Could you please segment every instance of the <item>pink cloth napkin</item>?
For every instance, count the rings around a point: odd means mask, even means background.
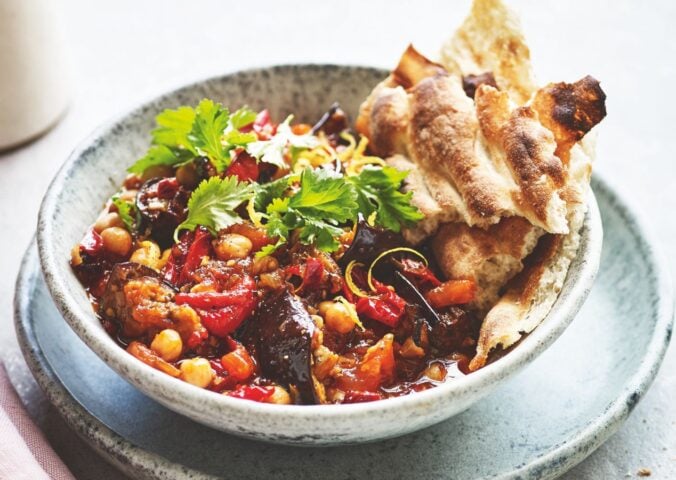
[[[0,480],[75,480],[72,474],[48,444],[42,433],[28,416],[8,379],[4,366],[0,363]]]

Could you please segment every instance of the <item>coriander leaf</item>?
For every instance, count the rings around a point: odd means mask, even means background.
[[[358,207],[357,202],[357,194],[350,184],[341,176],[324,169],[316,169],[306,168],[301,174],[299,191],[290,198],[289,207],[300,212],[305,216],[328,221],[335,224],[353,220],[356,216]]]
[[[290,182],[293,178],[286,176],[265,184],[256,184],[256,193],[254,201],[255,208],[264,212],[267,207],[274,199],[279,197],[281,198],[289,187]]]
[[[118,195],[112,196],[112,203],[116,206],[119,215],[123,223],[128,231],[131,232],[133,231],[135,222],[134,218],[131,214],[133,207],[132,203],[121,199]]]
[[[247,107],[243,107],[232,113],[230,120],[231,127],[236,130],[238,130],[245,126],[252,124],[256,119],[257,113]]]
[[[152,145],[146,154],[127,169],[128,172],[141,175],[148,169],[153,166],[159,166],[163,165],[170,166],[174,166],[182,163],[190,159],[191,155],[190,152],[184,150],[172,149],[164,145]]]
[[[226,127],[228,127],[230,118],[228,110],[221,105],[208,99],[203,99],[198,105],[195,111],[196,115],[190,132],[187,139],[197,148],[198,152],[210,158],[219,173],[223,171],[229,164],[230,161],[229,148],[223,144],[222,139]]]
[[[259,250],[255,255],[255,259],[259,259],[263,257],[268,256],[275,252],[279,247],[285,243],[285,241],[281,239],[275,243],[266,245]]]
[[[152,131],[153,138],[153,142],[158,145],[164,145],[168,147],[183,148],[191,151],[195,154],[193,147],[188,138],[188,136],[192,129],[196,114],[193,108],[185,106],[181,106],[175,110],[167,109],[157,115],[155,119],[158,127]]]
[[[401,226],[412,226],[424,217],[418,209],[411,204],[412,191],[405,194],[399,191],[402,182],[408,174],[389,166],[381,167],[365,166],[358,175],[346,178],[354,186],[358,194],[357,200],[361,212],[368,216],[374,211],[378,212],[375,220],[384,227],[396,232],[400,231]]]
[[[300,232],[299,238],[302,243],[309,244],[314,243],[318,249],[328,252],[335,251],[340,245],[337,239],[344,231],[340,228],[323,221],[309,218],[305,218],[305,223]]]
[[[192,194],[188,202],[188,215],[185,221],[177,227],[175,234],[184,229],[193,230],[200,225],[208,228],[211,233],[215,234],[220,230],[236,223],[243,221],[235,211],[239,205],[251,198],[254,192],[252,186],[244,182],[239,183],[235,177],[222,178],[215,176],[201,182]]]
[[[298,149],[304,149],[313,148],[319,145],[318,139],[311,134],[299,135],[294,134],[291,129],[290,124],[293,117],[289,116],[284,122],[278,125],[276,133],[270,140],[250,142],[246,147],[247,152],[258,160],[267,163],[283,168],[288,166],[284,159],[285,148],[290,147]]]
[[[284,219],[281,215],[277,214],[269,215],[268,222],[266,225],[266,229],[267,233],[270,237],[279,237],[279,239],[285,241],[289,234],[290,228],[285,224]]]
[[[230,130],[226,131],[223,137],[223,141],[232,147],[237,146],[244,146],[252,142],[256,141],[258,137],[255,133],[249,132],[241,132],[237,130]]]
[[[230,115],[229,121],[224,133],[222,140],[229,146],[243,146],[249,143],[257,141],[258,138],[255,132],[242,132],[238,130],[248,125],[255,121],[257,114],[246,107],[242,107]]]
[[[282,197],[292,177],[285,179],[287,183],[271,186],[269,191],[260,192],[259,206],[267,203],[266,211],[268,220],[266,226],[268,235],[286,239],[290,231],[298,229],[299,241],[306,244],[314,244],[322,251],[335,251],[339,246],[337,239],[344,231],[338,225],[354,219],[358,210],[356,189],[341,176],[323,169],[314,170],[309,168],[300,173],[299,189],[292,196]]]

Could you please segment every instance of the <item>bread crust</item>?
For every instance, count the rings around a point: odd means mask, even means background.
[[[530,53],[516,19],[500,0],[474,0],[470,15],[442,49],[439,63],[433,62],[409,46],[390,76],[378,85],[362,105],[356,124],[359,132],[369,138],[371,150],[396,168],[409,171],[403,190],[413,192],[412,201],[426,217],[415,228],[402,232],[414,244],[429,238],[440,267],[446,278],[474,278],[479,286],[477,297],[469,307],[485,315],[471,369],[482,368],[495,348],[509,348],[542,321],[556,299],[579,244],[579,230],[583,222],[593,154],[588,132],[606,116],[605,95],[596,79],[589,75],[573,83],[552,83],[538,89],[530,66]]]

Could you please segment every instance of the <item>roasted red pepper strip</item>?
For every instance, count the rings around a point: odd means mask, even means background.
[[[260,402],[264,402],[273,396],[275,390],[274,387],[268,386],[263,387],[261,386],[240,386],[235,390],[227,394],[228,396]]]
[[[200,266],[204,256],[208,255],[211,249],[211,235],[208,230],[200,226],[195,232],[194,239],[187,252],[187,254],[178,279],[178,284],[181,285],[190,281],[190,276],[196,268]]]
[[[236,288],[228,291],[220,292],[177,293],[174,300],[178,304],[187,304],[192,307],[205,309],[226,307],[233,305],[238,305],[249,302],[253,299],[253,290],[255,286],[254,280],[250,276],[245,276]]]
[[[229,291],[218,293],[214,292],[194,293],[178,293],[175,298],[176,303],[186,303],[194,307],[197,311],[203,324],[212,335],[219,337],[225,337],[238,328],[241,324],[252,312],[256,304],[256,298],[254,294],[255,281],[249,276],[244,276],[237,286]]]
[[[218,309],[210,310],[196,309],[199,315],[203,324],[212,335],[219,337],[223,337],[231,333],[238,328],[241,324],[253,311],[254,301],[249,303],[240,305],[232,305]]]
[[[96,256],[102,252],[103,246],[103,241],[101,235],[92,228],[90,228],[85,235],[81,241],[79,247],[80,252],[82,252],[92,256]]]
[[[236,176],[241,181],[257,181],[260,174],[259,166],[255,158],[254,158],[244,151],[240,151],[235,158],[226,171],[226,176]]]
[[[386,287],[377,284],[378,292],[378,297],[373,297],[359,298],[356,305],[356,309],[358,314],[392,327],[396,326],[404,312],[406,302],[392,290]]]

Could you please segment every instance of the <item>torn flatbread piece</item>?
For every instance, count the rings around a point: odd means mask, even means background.
[[[605,95],[596,79],[588,75],[575,83],[553,83],[538,89],[532,71],[529,51],[514,15],[499,0],[475,0],[469,17],[443,47],[438,64],[428,59],[410,45],[389,77],[378,85],[362,105],[356,125],[359,132],[369,138],[371,149],[394,167],[410,172],[403,189],[413,192],[412,201],[426,217],[413,229],[404,230],[405,237],[414,244],[428,241],[446,278],[473,278],[480,289],[470,307],[485,316],[471,369],[478,369],[488,361],[490,352],[499,347],[508,348],[540,323],[557,297],[571,261],[577,250],[591,172],[593,149],[587,133],[606,116]]]

